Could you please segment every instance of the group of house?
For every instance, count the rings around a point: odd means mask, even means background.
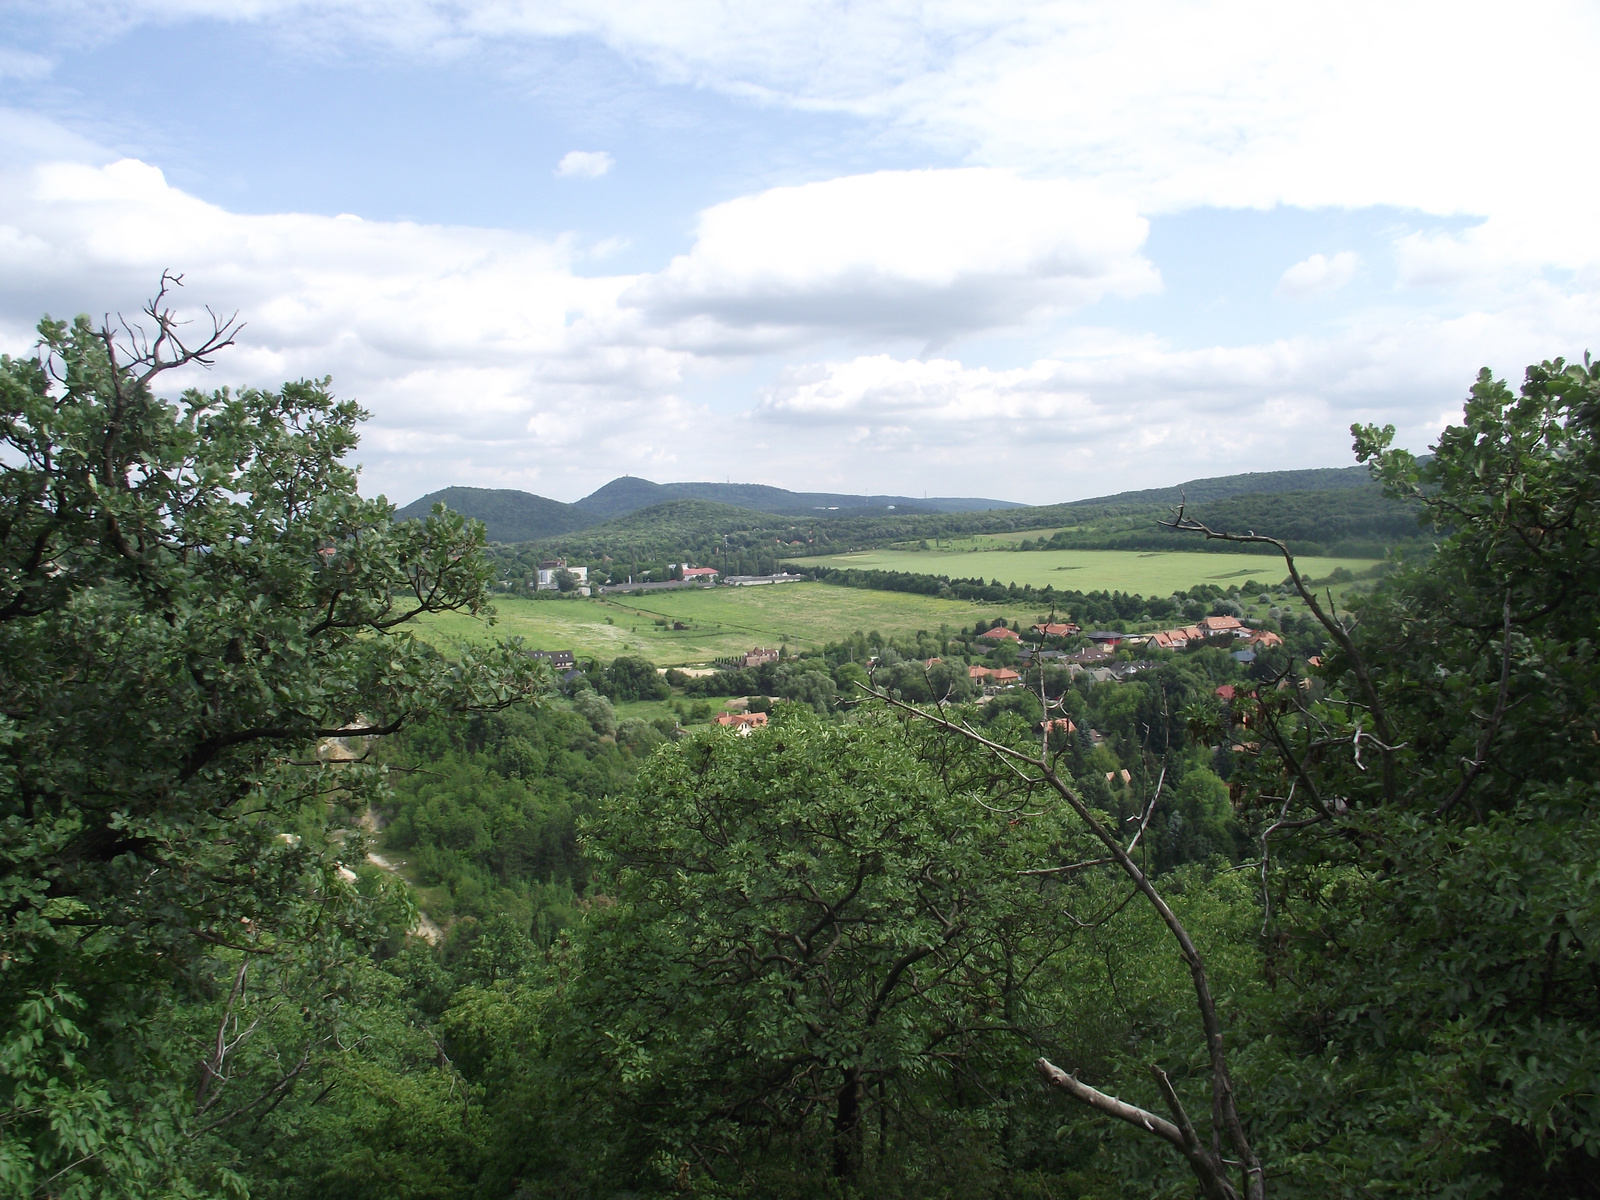
[[[1255,650],[1281,646],[1284,642],[1280,635],[1271,631],[1252,628],[1234,616],[1208,616],[1189,626],[1159,631],[1147,636],[1147,644],[1168,650],[1183,650],[1192,645],[1199,645],[1214,637],[1230,635],[1245,648],[1235,654],[1248,653],[1252,656]]]
[[[1209,639],[1227,635],[1245,642],[1252,648],[1266,648],[1283,644],[1281,637],[1273,632],[1253,629],[1235,616],[1222,615],[1204,617],[1192,624],[1145,634],[1130,634],[1111,630],[1093,631],[1085,634],[1094,648],[1066,658],[1070,661],[1081,661],[1086,666],[1089,657],[1110,658],[1119,648],[1148,646],[1175,651],[1204,643]],[[1081,632],[1077,625],[1068,623],[1040,623],[1032,626],[1032,631],[1042,637],[1067,637]],[[998,626],[979,635],[979,640],[994,643],[1010,640],[1021,643],[1021,634],[1002,626]]]
[[[625,583],[607,585],[599,588],[601,594],[711,587],[719,584],[737,587],[802,582],[806,577],[798,574],[782,573],[767,575],[723,575],[715,568],[689,566],[685,564],[668,564],[675,577],[663,581],[637,582],[631,578]]]

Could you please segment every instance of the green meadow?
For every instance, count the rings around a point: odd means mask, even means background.
[[[426,618],[420,631],[441,647],[519,635],[533,649],[565,649],[602,659],[637,653],[663,666],[705,663],[759,646],[812,649],[860,630],[896,634],[971,626],[978,618],[1031,619],[1035,614],[1017,606],[946,600],[907,593],[798,583],[740,588],[693,589],[590,598],[498,598],[496,624],[458,613]],[[976,577],[1080,591],[1112,590],[1162,596],[1203,582],[1227,586],[1251,580],[1273,584],[1284,577],[1282,563],[1268,556],[1194,553],[1074,550],[1021,552],[997,550],[969,552],[873,551],[803,560],[810,564]],[[1299,564],[1313,577],[1324,577],[1340,566],[1359,572],[1372,564],[1366,559],[1305,558]]]
[[[860,630],[889,634],[970,626],[980,617],[1031,618],[1019,608],[804,582],[739,588],[690,589],[588,599],[498,598],[496,624],[460,614],[437,615],[421,622],[421,634],[440,645],[521,636],[532,649],[571,649],[578,655],[607,659],[637,653],[663,666],[709,662],[760,646],[773,647],[786,643],[797,650],[816,648]]]
[[[1159,551],[1149,552],[1110,550],[1017,551],[980,549],[971,551],[872,550],[800,560],[802,566],[817,564],[838,568],[896,571],[988,580],[1086,592],[1103,590],[1161,597],[1205,582],[1227,587],[1253,579],[1265,584],[1281,581],[1287,574],[1281,559],[1265,555]],[[1341,566],[1358,573],[1372,565],[1372,559],[1302,558],[1296,560],[1303,574],[1320,579]]]

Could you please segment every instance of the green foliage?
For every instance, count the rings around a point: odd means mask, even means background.
[[[608,667],[593,671],[595,687],[611,699],[619,701],[662,700],[670,696],[671,688],[658,671],[655,664],[644,658],[636,656],[622,656],[614,659]]]
[[[397,771],[382,840],[386,849],[402,857],[437,921],[487,921],[500,914],[543,945],[575,918],[575,906],[586,889],[587,871],[577,845],[577,823],[607,793],[628,786],[637,765],[663,738],[654,728],[624,721],[614,742],[603,737],[579,706],[588,703],[611,711],[606,699],[588,690],[579,694],[570,713],[553,706],[510,710],[461,722],[431,721],[404,736],[385,754]]]
[[[612,1186],[663,1188],[680,1176],[714,1180],[740,1194],[814,1194],[829,1176],[847,1180],[869,1171],[897,1190],[924,1172],[973,1171],[994,1153],[994,1123],[1008,1107],[992,1090],[1026,1069],[1027,1048],[1015,1025],[1033,1020],[1018,978],[1042,966],[1052,943],[1031,940],[1054,921],[1047,888],[1016,873],[1048,846],[1056,828],[1048,822],[1013,828],[944,786],[935,767],[908,750],[908,731],[882,719],[840,728],[788,708],[786,716],[748,739],[717,733],[663,752],[650,762],[634,795],[606,802],[589,834],[612,901],[595,913],[559,1040],[560,1072],[576,1084],[566,1102],[582,1113],[600,1159],[587,1165]]]
[[[17,1023],[0,1056],[0,1167],[12,1188],[86,1197],[240,1191],[210,1132],[292,1088],[337,1043],[353,965],[407,910],[382,888],[359,890],[339,868],[362,859],[361,837],[338,828],[379,782],[371,769],[351,760],[366,735],[394,731],[427,714],[499,707],[531,694],[539,677],[514,648],[470,653],[450,664],[401,628],[420,612],[482,608],[489,571],[481,557],[482,531],[450,515],[394,526],[386,503],[360,499],[346,457],[363,414],[318,383],[158,400],[149,385],[162,370],[226,344],[226,331],[188,352],[158,302],[152,342],[132,356],[87,323],[42,322],[38,358],[0,360],[0,894],[0,1010]]]
[[[1600,749],[1595,592],[1600,583],[1600,371],[1557,361],[1530,368],[1519,395],[1484,373],[1473,387],[1462,425],[1447,428],[1428,464],[1388,447],[1393,430],[1355,429],[1358,453],[1392,492],[1411,498],[1446,536],[1427,565],[1400,572],[1363,603],[1350,651],[1329,655],[1326,699],[1302,713],[1286,689],[1251,705],[1268,753],[1244,772],[1263,811],[1311,823],[1311,831],[1284,838],[1270,875],[1274,1053],[1259,1053],[1264,1118],[1272,1126],[1276,1155],[1312,1195],[1593,1196],[1600,1123],[1593,1084],[1600,1072],[1600,879],[1593,870],[1600,831]],[[1279,1078],[1288,1060],[1297,1086]]]

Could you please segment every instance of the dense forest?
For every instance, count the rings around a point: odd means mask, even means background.
[[[348,460],[364,413],[315,383],[157,398],[162,373],[225,348],[228,326],[191,345],[158,299],[137,346],[89,323],[43,322],[38,356],[0,361],[0,1013],[0,1189],[14,1197],[1065,1197],[1596,1196],[1600,1149],[1600,744],[1596,612],[1600,562],[1600,366],[1545,362],[1514,392],[1485,372],[1426,462],[1392,447],[1393,429],[1355,429],[1355,452],[1393,503],[1419,514],[1438,550],[1397,566],[1340,613],[1326,612],[1263,516],[1231,529],[1213,509],[1190,536],[1279,551],[1262,563],[1309,611],[1247,663],[1219,644],[1160,654],[1120,681],[1048,663],[990,698],[960,669],[984,650],[978,629],[876,633],[714,683],[661,677],[642,659],[598,664],[560,687],[514,643],[446,659],[406,630],[423,613],[485,610],[496,573],[482,529],[449,512],[410,522],[359,496]],[[621,707],[672,689],[749,694],[770,722],[746,736],[691,720],[619,718]]]

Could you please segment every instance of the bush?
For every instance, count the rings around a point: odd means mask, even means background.
[[[661,700],[671,695],[671,686],[666,678],[659,674],[655,664],[640,656],[622,656],[613,660],[609,667],[595,670],[595,687],[602,693],[616,701]]]

